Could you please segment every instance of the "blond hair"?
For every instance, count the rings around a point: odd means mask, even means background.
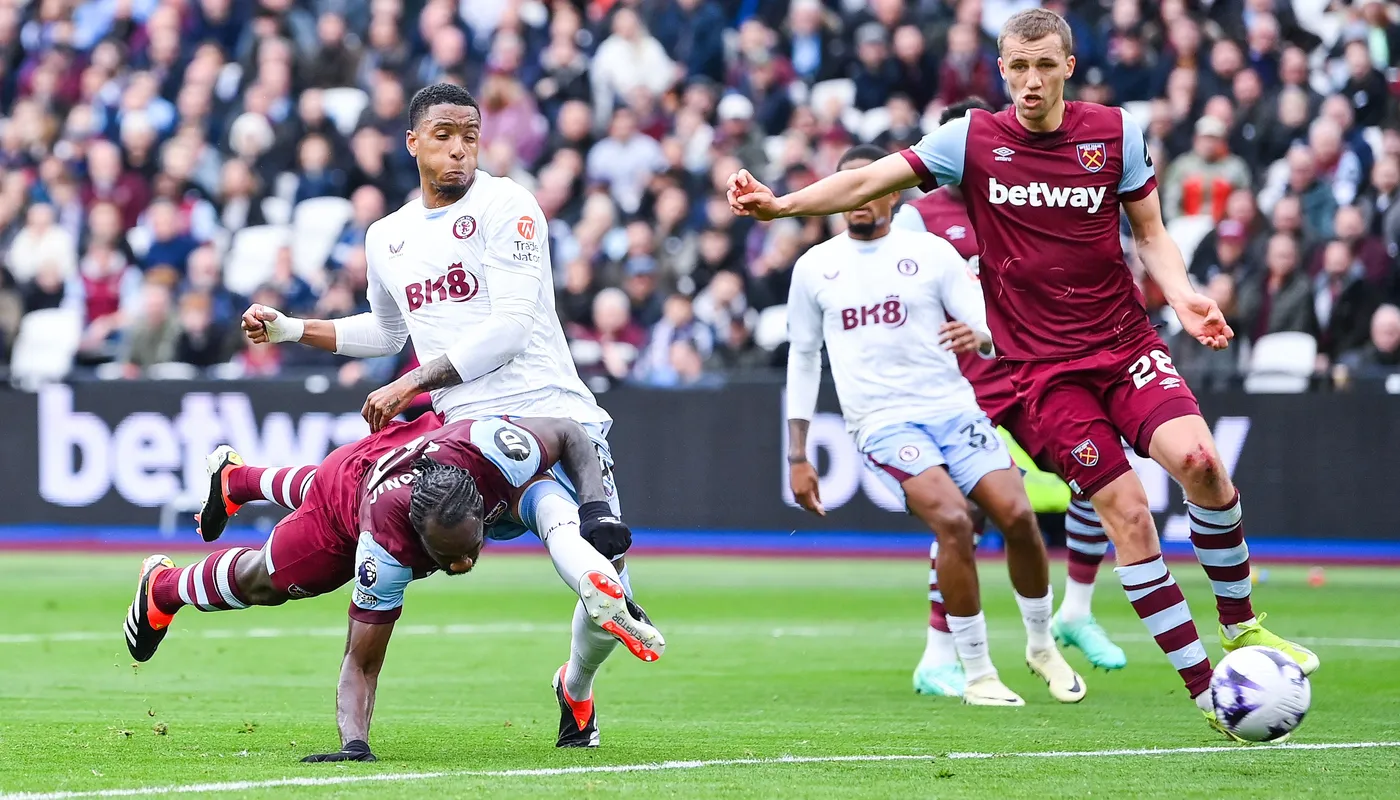
[[[1005,23],[998,38],[997,43],[999,53],[1003,50],[1006,39],[1013,37],[1029,43],[1051,35],[1058,35],[1061,39],[1066,56],[1071,55],[1073,48],[1073,39],[1071,29],[1065,20],[1054,12],[1040,8],[1034,8],[1016,13]]]

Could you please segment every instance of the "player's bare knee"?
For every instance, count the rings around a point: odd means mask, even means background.
[[[1181,463],[1182,476],[1185,482],[1199,490],[1212,493],[1218,492],[1228,481],[1228,477],[1218,455],[1207,445],[1198,443],[1186,453]]]
[[[1150,511],[1145,501],[1140,503],[1131,502],[1110,508],[1108,515],[1100,510],[1100,515],[1104,522],[1106,529],[1110,531],[1116,545],[1121,549],[1133,543],[1142,544],[1155,539],[1156,535]]]
[[[938,507],[919,515],[930,527],[937,536],[941,552],[954,549],[970,553],[973,548],[973,523],[964,507]]]
[[[235,580],[239,593],[244,601],[251,605],[264,606],[275,606],[286,602],[289,598],[276,588],[266,567],[266,562],[261,552],[253,551],[242,556],[234,566]]]
[[[1033,509],[1028,500],[1024,498],[1019,498],[1008,505],[1003,512],[1003,519],[998,525],[1006,539],[1018,540],[1028,540],[1039,535],[1038,523]]]

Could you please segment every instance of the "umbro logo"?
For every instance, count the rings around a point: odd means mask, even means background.
[[[1011,162],[1011,158],[1015,151],[1007,147],[1003,146],[997,148],[992,151],[995,157],[995,160],[999,162]]]

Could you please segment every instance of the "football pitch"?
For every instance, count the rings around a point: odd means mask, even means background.
[[[1024,709],[968,708],[953,700],[915,696],[909,675],[924,646],[926,561],[737,560],[636,557],[633,588],[669,639],[665,658],[648,666],[617,650],[595,684],[603,746],[594,752],[554,749],[558,714],[549,680],[567,654],[571,599],[544,556],[488,554],[468,577],[435,576],[411,586],[381,679],[372,736],[378,764],[301,764],[300,756],[337,749],[333,699],[344,638],[348,587],[337,594],[266,609],[208,614],[183,610],[154,660],[137,668],[126,653],[120,626],[141,556],[0,555],[0,580],[6,607],[0,627],[0,798],[127,796],[185,793],[216,797],[424,797],[980,797],[1394,797],[1400,747],[1400,569],[1328,568],[1324,586],[1310,586],[1304,568],[1274,567],[1255,598],[1277,632],[1298,638],[1318,651],[1324,665],[1313,678],[1313,709],[1290,743],[1280,746],[1234,746],[1209,730],[1104,567],[1096,603],[1099,619],[1130,655],[1126,671],[1091,673],[1077,651],[1066,655],[1087,678],[1088,697],[1076,707],[1056,704],[1022,662],[1023,636],[1002,562],[984,561],[981,571],[995,659],[1006,683],[1028,699]],[[1213,656],[1219,657],[1209,589],[1198,566],[1174,565]]]

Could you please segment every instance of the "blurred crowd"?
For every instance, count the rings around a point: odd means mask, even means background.
[[[443,79],[470,87],[483,107],[481,167],[531,188],[549,220],[558,309],[581,372],[598,387],[617,381],[669,387],[713,385],[731,374],[783,364],[783,306],[794,260],[837,229],[840,220],[791,220],[759,225],[732,217],[722,197],[727,175],[745,166],[780,191],[793,191],[829,173],[846,147],[863,140],[902,149],[933,128],[942,107],[972,95],[1006,103],[996,64],[995,33],[1015,11],[1042,4],[1070,20],[1078,60],[1070,98],[1122,105],[1142,121],[1158,172],[1165,215],[1198,283],[1224,306],[1242,343],[1287,330],[1315,337],[1318,374],[1343,382],[1351,375],[1400,371],[1400,130],[1400,13],[1379,0],[1074,0],[556,0],[0,0],[0,360],[6,359],[27,314],[58,308],[81,318],[78,368],[117,378],[183,365],[221,376],[270,375],[299,369],[335,370],[343,382],[388,379],[412,357],[351,363],[305,348],[261,348],[242,341],[236,318],[250,300],[301,315],[328,317],[365,311],[364,229],[417,193],[417,172],[403,145],[407,101],[418,88]],[[230,274],[229,248],[240,230],[291,223],[303,202],[348,197],[347,221],[327,253],[308,264],[288,246],[277,249],[269,280],[247,289]],[[1185,347],[1177,360],[1208,386],[1232,384],[1245,346],[1218,355]],[[1160,293],[1147,283],[1148,302],[1161,313]]]

